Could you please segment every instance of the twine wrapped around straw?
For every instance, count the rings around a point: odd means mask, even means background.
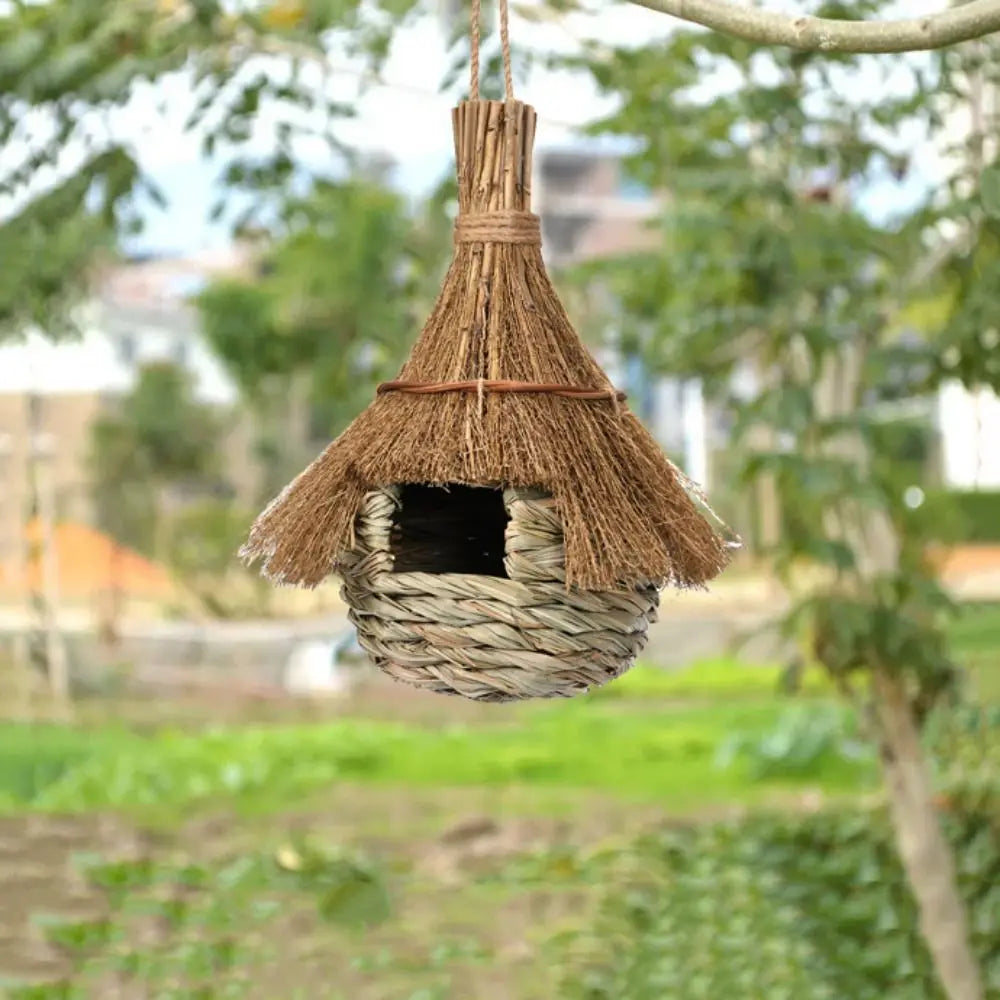
[[[506,3],[501,1],[501,20],[507,101],[478,99],[478,9],[474,9],[472,98],[452,111],[459,194],[454,255],[437,302],[397,380],[384,384],[369,407],[259,516],[241,553],[248,561],[262,559],[265,574],[280,582],[310,586],[339,571],[361,638],[380,666],[405,680],[476,697],[503,698],[574,692],[622,672],[642,645],[658,585],[699,586],[722,570],[731,547],[695,502],[689,484],[632,414],[575,332],[547,276],[541,253],[539,219],[531,213],[530,184],[536,113],[511,95]],[[465,485],[505,490],[508,501],[527,489],[559,530],[546,536],[560,558],[542,560],[549,576],[518,581],[510,560],[538,517],[509,518],[506,555],[508,579],[450,574],[392,572],[392,533],[384,529],[389,500],[398,507],[400,484]],[[523,629],[538,629],[537,615],[556,614],[567,637],[584,631],[571,591],[590,591],[610,602],[628,642],[612,641],[614,656],[536,631],[535,643],[550,639],[555,647],[522,658],[522,682],[515,682],[499,665],[516,647],[508,633],[492,648],[483,631],[461,631],[478,588],[492,613],[503,619],[495,594],[506,583],[508,608],[522,608]],[[382,511],[377,545],[370,529],[373,508]],[[435,615],[448,627],[447,604],[456,632],[429,627]],[[621,600],[635,612],[628,625],[621,622]],[[407,588],[425,592],[431,604],[416,603]],[[551,674],[549,682],[538,681],[538,670]],[[541,586],[531,599],[522,588]],[[561,611],[555,593],[567,595]],[[518,628],[517,614],[504,627]],[[434,603],[436,587],[446,603]]]

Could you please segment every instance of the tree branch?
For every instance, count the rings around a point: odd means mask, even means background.
[[[892,53],[939,49],[1000,31],[1000,0],[977,0],[928,16],[886,21],[854,21],[779,14],[719,0],[631,0],[638,5],[733,36],[762,45],[779,45],[807,51],[853,53]]]

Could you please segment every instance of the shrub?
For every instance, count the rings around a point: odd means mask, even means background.
[[[797,706],[784,714],[773,729],[763,732],[738,732],[729,737],[719,748],[716,760],[725,767],[741,764],[752,779],[802,778],[830,772],[841,762],[855,763],[870,758],[870,748],[858,739],[854,731],[853,719],[847,711],[835,705]]]
[[[940,995],[919,930],[916,911],[901,869],[886,818],[882,814],[855,810],[799,816],[757,816],[733,823],[663,832],[640,843],[626,860],[607,895],[597,925],[559,944],[572,953],[561,995],[572,1000],[627,997],[631,1000],[749,1000],[753,997],[796,1000],[939,1000]],[[990,995],[1000,988],[1000,829],[996,812],[984,811],[980,804],[953,804],[945,825],[961,861],[960,882],[973,918],[974,945],[983,964]]]
[[[949,521],[950,530],[946,540],[971,544],[1000,544],[1000,520],[997,516],[997,512],[1000,508],[1000,491],[992,490],[976,490],[974,491],[951,491],[945,495],[944,500],[952,509],[952,515]]]

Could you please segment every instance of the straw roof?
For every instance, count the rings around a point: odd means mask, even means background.
[[[727,544],[697,506],[680,475],[639,420],[616,398],[609,380],[577,336],[547,276],[530,212],[530,156],[535,124],[535,111],[519,102],[466,102],[453,112],[459,180],[459,221],[455,252],[438,301],[398,379],[418,386],[483,380],[556,385],[608,391],[604,398],[574,398],[543,391],[467,391],[382,393],[258,518],[242,554],[249,560],[262,559],[264,572],[277,581],[313,587],[329,574],[352,545],[355,520],[365,494],[373,488],[406,483],[530,487],[543,489],[556,500],[564,529],[567,585],[593,590],[618,589],[648,582],[700,585],[718,573],[727,562]]]

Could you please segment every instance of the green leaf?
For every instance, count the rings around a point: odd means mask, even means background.
[[[983,171],[980,181],[980,193],[983,207],[985,211],[991,218],[1000,219],[1000,164],[994,163]]]

